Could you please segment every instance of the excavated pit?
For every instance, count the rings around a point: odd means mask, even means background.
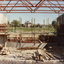
[[[19,48],[7,47],[3,47],[0,52],[0,64],[37,64],[35,63],[40,64],[47,64],[45,63],[54,64],[61,64],[60,59],[59,59],[45,49],[34,48],[30,47],[32,48],[25,48],[27,47],[23,48]]]

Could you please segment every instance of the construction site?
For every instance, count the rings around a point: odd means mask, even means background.
[[[7,18],[4,15],[0,14],[0,64],[64,64],[64,4],[64,0],[50,0],[52,1],[48,0],[0,0],[0,13],[7,13],[5,14],[11,13],[9,14],[14,13],[45,13],[58,14],[58,17],[56,17],[57,21],[57,32],[53,33],[51,32],[47,32],[47,33],[43,30],[39,32],[35,31],[35,20],[34,18],[34,23],[33,32],[22,32],[22,26],[20,26],[20,31],[16,33],[7,31],[9,30],[9,26],[7,22]],[[20,18],[20,22],[22,25],[22,21]],[[44,8],[50,8],[45,10],[44,9]],[[19,9],[19,7],[21,8],[23,9]],[[25,9],[23,8],[27,8],[27,10]],[[41,8],[43,9],[38,9]],[[61,3],[62,1],[63,3]]]

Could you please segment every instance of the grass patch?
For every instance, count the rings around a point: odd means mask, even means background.
[[[14,27],[14,32],[17,31],[21,30],[25,32],[34,31],[34,28],[29,28],[21,27],[23,28],[18,27],[16,27],[16,31]],[[35,28],[35,31],[42,31],[40,30],[46,31],[55,32],[55,29],[53,28]],[[9,27],[8,31],[11,32],[13,32],[13,27]]]

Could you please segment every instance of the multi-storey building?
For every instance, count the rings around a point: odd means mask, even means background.
[[[0,14],[0,44],[6,43],[5,42],[7,39],[7,19],[4,15]]]

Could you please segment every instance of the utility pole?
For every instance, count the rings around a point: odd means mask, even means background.
[[[49,24],[49,17],[48,19],[48,26]]]
[[[46,25],[48,25],[48,19],[46,19]]]
[[[35,17],[34,19],[34,46],[35,44]]]
[[[6,39],[7,41],[7,37],[6,28],[8,27],[3,28],[6,30],[2,32],[4,32],[5,33],[3,41],[4,41],[4,47],[6,47],[7,43]],[[5,14],[4,13],[3,19],[3,23],[5,20],[5,16],[4,18]],[[5,24],[4,23],[4,25],[5,25]],[[6,25],[7,27],[7,24]]]
[[[43,21],[44,29],[44,33],[45,31],[45,18]]]
[[[49,29],[49,17],[48,19],[48,31]]]
[[[13,34],[14,32],[14,23],[13,25]]]
[[[30,35],[33,35],[33,17],[31,20],[31,32],[32,34]]]
[[[20,17],[20,44],[22,41],[22,19]]]

